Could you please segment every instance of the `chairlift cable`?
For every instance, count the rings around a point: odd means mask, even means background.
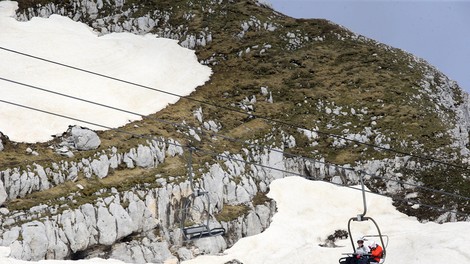
[[[325,162],[300,155],[291,153],[267,146],[243,141],[238,139],[231,138],[211,131],[210,135],[222,138],[227,140],[239,142],[250,147],[258,147],[282,154],[288,156],[300,158],[304,160],[308,160],[313,162],[331,166],[345,170],[356,171],[356,169],[338,165],[333,163]],[[93,101],[76,97],[66,94],[53,91],[47,89],[32,85],[1,77],[0,80],[13,83],[19,85],[49,93],[55,94],[61,96],[107,108],[118,111],[131,114],[142,117],[142,118],[147,116],[135,112],[116,107],[111,106]],[[395,182],[425,190],[450,196],[470,201],[470,198],[460,195],[415,184],[393,179],[364,172],[365,174],[375,178],[379,178]],[[189,126],[189,125],[180,124],[153,117],[147,117],[149,119],[166,124],[172,125],[177,128],[179,127],[187,129],[192,129],[197,130],[198,128]],[[107,126],[106,129],[110,129]]]
[[[172,122],[157,118],[153,117],[149,117],[146,115],[139,113],[112,106],[101,103],[94,101],[77,97],[63,93],[58,92],[39,87],[37,86],[24,83],[10,79],[5,78],[0,76],[0,80],[7,82],[13,83],[17,85],[24,86],[32,89],[39,90],[44,92],[53,94],[83,102],[103,107],[122,112],[138,116],[143,118],[147,117],[156,121],[167,124],[172,125],[176,127],[191,127],[185,125]]]
[[[38,90],[45,92],[50,93],[69,98],[76,100],[103,107],[122,112],[131,114],[142,117],[146,117],[149,119],[171,125],[175,127],[180,127],[190,130],[188,129],[198,130],[198,128],[187,125],[176,123],[153,117],[149,117],[143,114],[104,104],[89,100],[50,90],[36,86],[1,77],[0,76],[0,80],[1,80],[23,86]],[[247,142],[242,140],[233,138],[223,135],[221,135],[215,132],[210,132],[209,135],[232,141],[238,142],[251,147],[256,147],[283,154],[283,155],[305,159],[307,159],[319,163],[334,166],[346,170],[353,170],[355,169],[334,164],[313,159],[299,155],[279,150],[268,146],[252,143]]]
[[[79,122],[96,126],[115,131],[121,133],[131,135],[136,137],[149,139],[183,148],[187,148],[187,146],[159,139],[155,137],[146,135],[129,132],[121,129],[115,128],[84,120],[52,112],[21,104],[0,99],[0,102],[31,110],[72,120]],[[296,176],[302,177],[308,179],[312,179],[302,174],[265,165],[236,158],[221,154],[216,153],[211,151],[205,151],[198,149],[194,150],[216,157],[224,159],[242,162],[251,165],[264,168],[289,174]],[[470,215],[451,210],[447,210],[442,208],[430,205],[419,203],[413,203],[438,210],[468,217]],[[337,183],[329,182],[331,184],[361,191],[363,190],[350,186],[348,186]],[[366,191],[370,193],[390,198],[389,196],[383,194]],[[409,200],[397,198],[393,198],[397,200],[409,202]]]
[[[295,128],[303,129],[324,135],[340,139],[358,144],[391,152],[402,155],[433,162],[466,170],[470,170],[469,168],[443,161],[431,158],[431,157],[417,155],[394,149],[376,145],[348,138],[338,135],[314,129],[307,128],[304,126],[293,124],[283,121],[274,119],[268,117],[245,112],[234,108],[219,105],[206,101],[184,96],[148,86],[125,80],[78,67],[55,61],[37,56],[0,46],[0,49],[9,52],[39,60],[49,63],[79,71],[105,78],[131,85],[180,98],[206,105],[238,113],[249,116],[284,125]]]

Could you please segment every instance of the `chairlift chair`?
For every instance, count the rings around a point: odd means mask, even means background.
[[[359,222],[368,221],[372,221],[376,228],[379,234],[373,235],[364,235],[362,239],[366,240],[369,238],[375,237],[379,239],[381,246],[383,250],[382,256],[379,262],[371,262],[371,264],[381,264],[385,262],[386,254],[386,248],[388,244],[388,235],[382,235],[379,226],[373,218],[365,216],[367,212],[367,208],[365,194],[365,190],[363,178],[363,173],[364,172],[360,171],[360,177],[362,189],[363,201],[364,210],[363,213],[349,219],[348,224],[348,233],[354,253],[343,253],[346,255],[351,256],[356,253],[356,248],[354,243],[353,236],[351,230],[351,223],[355,221]],[[347,258],[348,257],[343,257],[339,259],[339,263],[345,263]],[[384,236],[386,239],[386,243],[384,243]]]
[[[207,200],[207,205],[204,210],[208,213],[207,218],[201,223],[192,225],[188,227],[184,226],[187,219],[189,212],[195,209],[191,205],[192,203],[190,199],[187,200],[184,206],[183,215],[181,223],[182,232],[185,240],[190,240],[216,236],[225,234],[225,230],[223,227],[209,228],[210,210],[210,198],[207,191],[197,190],[192,196],[193,202],[196,197],[204,195]]]
[[[189,174],[190,186],[193,192],[192,193],[183,204],[181,224],[182,233],[185,240],[191,240],[222,235],[226,234],[225,233],[225,229],[223,227],[209,228],[210,212],[210,198],[208,192],[201,189],[195,189],[193,184],[192,165],[192,147],[189,147],[188,174]],[[207,200],[206,206],[203,211],[207,212],[207,218],[201,223],[192,225],[188,227],[185,226],[185,223],[191,210],[195,210],[192,205],[195,199],[201,196],[205,196]]]

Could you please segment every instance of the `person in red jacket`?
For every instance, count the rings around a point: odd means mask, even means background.
[[[375,263],[373,262],[379,263],[381,258],[383,257],[383,251],[382,247],[375,242],[376,241],[371,241],[370,246],[369,244],[370,252],[370,256],[368,260],[368,263]]]

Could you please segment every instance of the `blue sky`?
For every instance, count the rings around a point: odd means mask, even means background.
[[[422,0],[408,1],[393,1],[377,0],[373,1],[341,0],[267,0],[277,11],[296,18],[324,18],[344,26],[354,32],[406,51],[426,60],[437,68],[451,79],[457,81],[460,87],[470,93],[470,0],[452,1],[441,0],[427,1]]]

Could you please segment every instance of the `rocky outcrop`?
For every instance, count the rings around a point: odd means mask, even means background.
[[[227,222],[219,222],[211,217],[210,227],[223,227],[231,232],[225,237],[216,237],[197,240],[188,243],[183,241],[180,228],[182,199],[189,196],[191,189],[188,180],[177,184],[168,181],[164,178],[157,179],[161,186],[156,188],[136,187],[129,191],[119,192],[113,188],[109,190],[104,189],[97,193],[95,202],[81,205],[74,209],[70,208],[84,194],[77,192],[68,197],[70,206],[49,206],[43,205],[32,208],[27,213],[17,212],[6,212],[5,217],[1,218],[0,245],[11,247],[11,257],[27,260],[54,259],[73,259],[97,256],[117,258],[127,262],[142,263],[152,262],[159,263],[172,258],[188,259],[200,254],[214,254],[224,250],[242,237],[260,233],[269,226],[270,220],[276,208],[272,202],[255,205],[251,202],[259,190],[250,172],[245,171],[238,162],[226,161],[230,171],[225,170],[218,164],[214,164],[195,185],[209,191],[210,204],[200,196],[192,202],[199,208],[209,209],[212,215],[222,210],[225,204],[246,206],[251,209]],[[201,211],[191,215],[193,221],[198,222],[206,221],[206,215]],[[232,182],[240,176],[243,182],[240,186]],[[221,185],[220,182],[226,182],[227,186]]]
[[[138,34],[144,34],[151,32],[160,37],[172,39],[177,39],[181,41],[181,46],[193,49],[197,46],[203,46],[212,41],[212,34],[209,28],[205,28],[196,33],[189,33],[188,25],[181,25],[175,26],[169,23],[170,19],[174,14],[168,10],[155,10],[142,15],[137,9],[131,8],[124,8],[124,1],[107,1],[75,0],[68,3],[58,4],[51,3],[40,5],[35,8],[29,8],[17,14],[18,20],[28,20],[35,16],[48,17],[53,14],[58,14],[64,16],[68,16],[75,21],[81,21],[87,23],[96,30],[100,34],[105,34],[113,32],[130,32]],[[192,19],[193,15],[189,14],[185,16],[188,21]],[[206,9],[211,9],[210,4]],[[137,17],[136,13],[140,14]]]
[[[73,157],[73,151],[81,151],[92,150],[96,149],[100,146],[101,142],[97,134],[93,131],[87,128],[76,126],[71,126],[64,134],[62,137],[62,141],[56,149],[56,152],[62,155],[69,157]]]
[[[114,244],[111,251],[109,258],[117,259],[121,260],[127,263],[168,263],[168,260],[174,259],[178,263],[176,258],[169,249],[170,245],[166,241],[162,241],[154,240],[145,237],[140,240],[134,240],[127,242]]]
[[[76,181],[80,172],[87,178],[95,177],[104,178],[108,176],[110,170],[115,169],[122,165],[123,167],[128,168],[142,167],[147,168],[154,167],[163,162],[167,156],[181,155],[183,152],[182,148],[178,143],[171,139],[167,140],[162,138],[157,139],[147,141],[147,145],[140,145],[125,152],[120,154],[116,148],[111,148],[107,151],[97,153],[90,158],[85,158],[77,162],[61,161],[45,168],[38,164],[29,165],[24,169],[17,168],[0,170],[0,197],[6,192],[8,199],[13,199],[24,196],[32,192],[45,190],[68,181]],[[90,141],[79,139],[77,141],[90,142]],[[5,200],[0,199],[0,206]]]
[[[358,176],[351,170],[344,170],[320,161],[312,161],[283,157],[282,149],[246,150],[244,155],[225,153],[219,157],[219,162],[210,165],[200,179],[194,183],[195,187],[209,191],[210,203],[202,197],[197,197],[193,202],[197,212],[191,214],[191,219],[196,222],[206,219],[204,212],[208,207],[212,214],[222,211],[226,205],[245,206],[249,209],[241,215],[235,216],[229,221],[216,221],[211,217],[210,226],[215,227],[224,227],[227,231],[227,236],[197,240],[190,243],[183,243],[180,227],[182,198],[190,196],[191,188],[187,179],[178,184],[172,183],[181,176],[170,178],[157,178],[157,182],[161,187],[148,189],[143,186],[137,186],[126,192],[119,192],[115,189],[100,191],[94,203],[87,203],[72,209],[68,206],[40,206],[33,208],[26,214],[9,212],[2,223],[1,244],[12,248],[12,256],[23,259],[34,260],[49,258],[70,258],[98,256],[116,258],[131,262],[142,263],[151,261],[157,263],[163,259],[173,258],[188,259],[200,254],[214,254],[222,251],[243,237],[258,234],[268,227],[272,216],[276,210],[274,203],[253,204],[253,198],[260,192],[267,192],[269,184],[275,179],[289,176],[288,171],[313,178],[334,181],[341,183],[358,181]],[[121,156],[115,155],[102,161],[108,164],[121,164],[145,166],[155,166],[164,155],[165,151],[152,151],[152,147],[143,145]],[[372,162],[363,165],[369,168],[369,172],[388,175],[394,171],[385,171],[381,168],[410,165],[406,158]],[[72,206],[82,195],[79,191],[68,197]],[[90,165],[90,172],[98,176],[100,170]],[[178,149],[167,148],[165,153],[178,154]],[[40,240],[35,234],[46,234],[47,241]],[[246,166],[245,160],[261,165]],[[93,251],[97,246],[107,248],[98,252]],[[18,222],[25,222],[20,227],[14,224]],[[129,163],[123,162],[126,156]],[[396,187],[390,186],[391,190]]]
[[[145,198],[147,204],[137,196],[126,192],[123,197],[118,193],[99,200],[94,204],[85,204],[74,210],[69,209],[59,214],[54,214],[49,217],[41,217],[23,224],[19,228],[16,226],[10,229],[10,233],[4,233],[2,245],[7,246],[11,243],[11,257],[34,261],[48,258],[61,259],[69,257],[73,254],[84,251],[95,245],[109,246],[135,232],[144,232],[154,229],[158,224],[155,209],[150,207],[156,203],[151,200],[156,198],[150,192]],[[37,217],[43,214],[52,214],[55,210],[44,208],[37,213]],[[122,199],[129,205],[126,209],[120,204]],[[8,218],[3,226],[8,226]],[[12,238],[17,235],[12,244]]]
[[[0,205],[2,205],[6,200],[8,196],[8,194],[6,192],[2,181],[0,181]]]
[[[4,150],[4,143],[2,142],[6,142],[4,141],[8,140],[8,137],[6,136],[1,132],[0,133],[0,152]]]

